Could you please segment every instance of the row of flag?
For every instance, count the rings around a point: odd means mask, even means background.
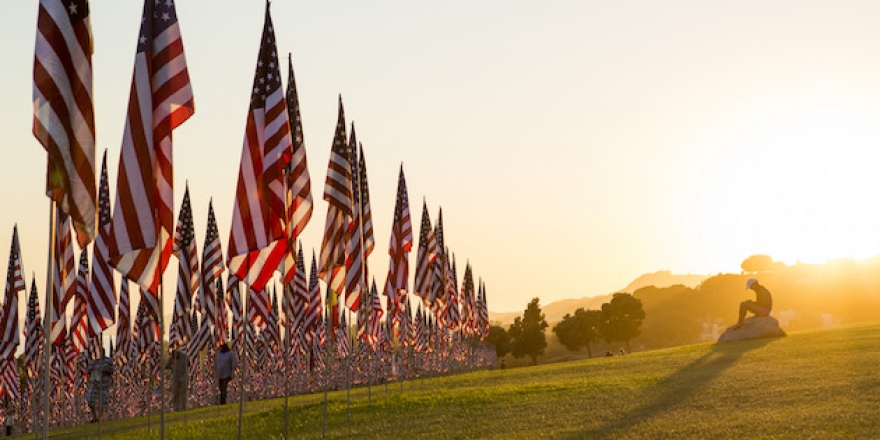
[[[459,290],[454,257],[445,244],[441,210],[434,225],[423,202],[413,286],[409,286],[409,257],[414,243],[405,174],[401,165],[389,248],[390,262],[384,286],[379,290],[366,262],[375,248],[365,154],[353,127],[346,122],[341,96],[323,196],[328,206],[321,251],[312,257],[309,279],[299,236],[312,217],[313,205],[300,110],[291,60],[286,91],[282,86],[281,69],[268,2],[245,131],[226,259],[223,255],[212,202],[209,206],[205,240],[199,260],[188,187],[174,223],[173,130],[194,115],[195,107],[174,0],[144,4],[118,172],[114,204],[111,211],[106,151],[102,161],[99,186],[95,186],[95,123],[92,103],[91,34],[88,0],[40,0],[34,63],[34,135],[48,152],[47,194],[53,202],[49,302],[45,312],[48,335],[43,335],[35,282],[32,287],[25,319],[25,362],[31,395],[40,371],[41,352],[50,353],[51,381],[75,383],[77,358],[99,356],[103,331],[116,324],[114,356],[123,372],[159,353],[165,327],[170,347],[186,349],[193,359],[227,341],[247,357],[253,350],[254,332],[290,359],[304,355],[312,361],[329,340],[341,354],[351,349],[344,344],[430,347],[422,334],[486,337],[489,322],[484,284],[475,285],[471,266],[467,265]],[[0,317],[0,391],[16,401],[21,398],[13,356],[19,345],[18,295],[25,290],[18,236],[14,228],[7,285]],[[161,280],[173,254],[180,263],[170,326],[163,322]],[[142,292],[136,315],[131,317],[130,281]],[[277,270],[281,288],[280,309],[277,293],[269,294]],[[350,337],[345,311],[357,313]],[[117,295],[114,279],[117,271],[123,278]],[[77,271],[74,256],[75,246],[81,250]],[[87,245],[94,242],[89,268]],[[318,279],[324,280],[326,297],[321,294]],[[228,269],[227,283],[221,276]]]

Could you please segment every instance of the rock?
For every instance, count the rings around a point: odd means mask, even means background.
[[[786,333],[780,328],[777,320],[771,316],[763,317],[754,316],[745,319],[742,325],[738,327],[735,325],[730,327],[719,337],[718,342],[729,342],[753,339],[786,336]]]

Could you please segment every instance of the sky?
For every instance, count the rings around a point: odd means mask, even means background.
[[[308,255],[319,250],[327,206],[322,197],[339,95],[365,149],[377,246],[368,263],[380,286],[384,281],[399,166],[404,164],[415,230],[426,201],[433,222],[442,206],[446,241],[457,261],[459,277],[468,261],[486,285],[491,312],[522,311],[534,296],[547,302],[616,292],[644,272],[707,273],[740,272],[740,263],[751,254],[766,254],[786,264],[880,255],[880,3],[872,1],[805,2],[801,1],[500,1],[274,1],[271,8],[280,55],[292,55],[300,99],[315,209],[301,241]],[[196,107],[195,115],[173,133],[176,211],[189,184],[199,249],[203,246],[208,202],[212,199],[225,254],[246,120],[264,13],[264,1],[180,0],[176,2]],[[46,153],[32,135],[32,76],[37,0],[7,1],[0,22],[4,63],[0,71],[0,179],[5,208],[0,211],[0,250],[9,249],[13,225],[18,225],[28,286],[35,276],[42,301],[45,290],[49,204],[44,192]],[[93,66],[98,158],[107,149],[113,197],[142,6],[139,1],[92,0]],[[176,262],[173,258],[164,282],[171,293],[176,283]],[[166,317],[172,310],[170,294],[165,303]],[[409,259],[414,274],[415,250]]]

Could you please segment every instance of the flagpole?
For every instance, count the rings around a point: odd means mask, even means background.
[[[48,397],[49,391],[49,379],[51,348],[50,343],[52,304],[52,291],[54,271],[53,269],[54,259],[56,224],[56,205],[54,199],[50,198],[49,221],[50,225],[47,270],[46,308],[46,314],[44,318],[43,333],[44,331],[44,345],[45,368],[44,383],[43,406],[44,406],[42,435],[43,440],[47,440],[49,401]]]
[[[238,430],[238,440],[242,439],[243,409],[247,369],[248,364],[246,347],[249,330],[248,319],[248,301],[250,294],[250,283],[248,277],[250,270],[250,253],[248,252],[246,259],[246,271],[245,280],[246,289],[243,296],[242,303],[241,323],[242,329],[241,354],[240,358],[242,361],[241,365],[242,375],[240,390],[239,405]]]
[[[165,381],[165,351],[163,346],[164,340],[164,283],[162,279],[162,272],[159,276],[159,327],[159,348],[160,354],[159,358],[160,384],[161,389],[160,394],[161,401],[160,406],[160,439],[165,440],[165,402],[166,398]],[[160,239],[162,234],[160,233]]]

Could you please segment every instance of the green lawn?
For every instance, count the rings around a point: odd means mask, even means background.
[[[353,390],[349,422],[345,391],[331,393],[325,437],[334,438],[619,438],[880,438],[880,324],[869,324],[801,333],[778,339],[758,340],[723,345],[703,344],[626,355],[498,371],[488,371],[405,383],[403,393],[399,384],[372,388],[372,403],[368,403],[367,389]],[[186,422],[181,414],[167,415],[166,437],[172,439],[228,439],[237,436],[238,405],[227,405],[218,412],[217,407],[189,411]],[[250,403],[245,408],[244,438],[283,438],[283,399]],[[322,434],[323,394],[290,398],[290,436],[296,438],[320,438]],[[151,432],[144,418],[102,424],[103,438],[159,438],[158,415],[153,415]],[[53,438],[97,438],[98,426],[89,426],[51,432]]]

